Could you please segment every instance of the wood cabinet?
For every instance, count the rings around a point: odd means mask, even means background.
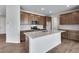
[[[50,25],[48,26],[51,28],[52,28],[52,24],[51,17],[38,15],[30,13],[22,12],[21,13],[21,24],[26,25],[33,25],[33,21],[36,21],[38,23],[35,25],[43,25],[43,28],[46,29],[46,26]]]
[[[68,31],[68,39],[72,39],[76,40],[77,38],[76,37],[76,33],[77,35],[76,31]]]
[[[42,16],[29,13],[21,12],[21,24],[27,24],[31,25],[32,23],[32,21],[37,21],[38,23],[38,25],[44,25],[44,27],[46,23],[46,19],[45,16]]]
[[[60,15],[60,25],[70,25],[79,24],[79,11],[76,12],[75,12],[64,14]]]
[[[41,16],[37,15],[35,15],[35,21],[39,22],[38,23],[38,25],[43,25],[41,20]]]
[[[45,17],[46,16],[35,15],[35,21],[38,21],[38,25],[45,25],[46,22],[45,19],[46,21]]]
[[[29,14],[29,23],[31,26],[33,20],[34,22],[35,20],[35,15],[33,14]]]
[[[62,33],[61,36],[62,38],[67,39],[75,40],[79,41],[79,31],[70,30],[66,30],[68,31]]]
[[[79,31],[75,32],[78,34],[76,36],[78,40],[79,38]]]
[[[40,16],[39,15],[35,15],[35,21],[39,21],[40,20]]]
[[[63,15],[60,16],[60,24],[62,25],[66,24],[64,25],[74,24],[74,19],[73,21],[72,14],[70,13]]]
[[[21,22],[20,20],[21,24],[28,24],[29,18],[29,14],[27,13],[21,12]]]
[[[79,42],[79,31],[69,31],[68,34],[68,39],[78,40]]]
[[[20,34],[20,42],[25,42],[25,36],[23,31],[21,31]]]
[[[60,23],[61,25],[66,24],[65,19],[66,16],[65,15],[61,15],[60,18]]]
[[[40,22],[40,24],[42,24],[44,29],[45,27],[46,29],[46,20],[45,16],[41,16],[41,19],[39,20]]]
[[[43,25],[43,28],[46,28],[46,20],[45,16],[43,16],[35,15],[35,21],[38,21],[38,25]]]
[[[66,31],[64,32],[61,33],[61,38],[68,39],[68,31]]]
[[[72,15],[74,16],[72,16],[74,20],[75,23],[78,24],[79,24],[79,11],[75,12],[73,12]]]

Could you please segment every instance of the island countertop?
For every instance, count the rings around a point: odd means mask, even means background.
[[[26,37],[26,41],[28,38],[29,42],[29,53],[45,53],[49,51],[51,49],[59,45],[60,43],[61,45],[61,32],[65,32],[64,31],[56,30],[52,31],[49,31],[51,32],[45,31],[40,31],[26,32],[24,33]]]
[[[61,32],[65,32],[60,30],[56,30],[54,31],[48,31],[50,32],[46,31],[38,31],[28,32],[24,32],[25,35],[28,36],[33,39],[36,38],[48,35],[55,34]]]

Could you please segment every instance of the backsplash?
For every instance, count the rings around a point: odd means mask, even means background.
[[[75,30],[79,30],[79,25],[59,25],[59,29],[64,29]]]
[[[35,26],[33,25],[20,25],[20,29],[21,31],[26,30],[31,30],[31,27]],[[43,25],[37,25],[36,24],[37,28],[42,29],[43,29]]]

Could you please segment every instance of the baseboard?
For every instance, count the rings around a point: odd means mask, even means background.
[[[55,44],[53,47],[55,48],[57,46],[61,44],[61,40],[60,42]],[[52,46],[48,49],[49,50],[42,52],[45,53],[46,53],[52,49],[53,49]]]
[[[6,43],[20,43],[20,40],[19,42],[17,41],[7,41],[6,39]]]
[[[6,33],[0,33],[0,35],[6,35]]]

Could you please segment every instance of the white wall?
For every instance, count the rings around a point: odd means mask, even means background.
[[[10,6],[6,6],[6,42],[9,43],[20,43],[20,6],[18,5],[8,5]]]
[[[1,14],[0,19],[0,34],[5,34],[6,32],[6,16],[2,16]]]
[[[56,16],[52,16],[52,29],[53,31],[58,29],[59,23],[59,15],[54,15]]]
[[[47,31],[51,31],[52,29],[51,23],[53,22],[47,21],[46,22],[46,29]]]

